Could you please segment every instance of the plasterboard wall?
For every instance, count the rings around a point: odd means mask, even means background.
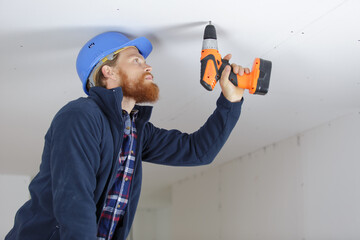
[[[243,239],[287,239],[360,239],[360,155],[359,151],[360,143],[360,115],[358,112],[328,123],[299,135],[267,147],[217,168],[178,183],[172,187],[172,240],[189,239],[205,240],[218,239],[224,240]]]

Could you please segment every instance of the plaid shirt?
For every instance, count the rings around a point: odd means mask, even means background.
[[[121,148],[118,171],[115,182],[109,192],[99,220],[97,239],[100,240],[107,240],[111,239],[115,231],[117,223],[123,218],[128,201],[131,182],[134,170],[135,157],[136,141],[137,135],[135,125],[135,120],[137,115],[137,111],[131,112],[131,118],[126,111],[123,111],[123,117],[125,125],[124,128],[124,136],[123,143]]]

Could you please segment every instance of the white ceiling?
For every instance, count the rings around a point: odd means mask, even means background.
[[[150,1],[144,0],[122,1],[111,0],[95,1],[54,0],[10,1],[0,0],[0,77],[1,81],[0,94],[1,128],[0,173],[35,175],[38,171],[43,144],[43,138],[55,113],[67,102],[84,95],[75,68],[75,62],[78,51],[87,40],[99,33],[111,30],[121,31],[132,37],[147,36],[153,41],[154,49],[148,60],[161,91],[161,97],[153,112],[152,123],[163,128],[175,128],[189,132],[199,128],[213,110],[220,91],[219,85],[214,92],[208,92],[199,84],[200,72],[200,55],[203,31],[207,21],[211,20],[217,29],[219,49],[223,56],[227,53],[233,53],[232,61],[250,68],[255,57],[260,57],[272,61],[273,67],[269,92],[266,96],[246,95],[241,118],[227,143],[213,164],[207,167],[185,168],[164,167],[145,164],[143,189],[146,194],[210,167],[219,165],[281,140],[297,134],[344,115],[360,110],[360,67],[359,63],[360,49],[360,0],[260,0],[254,1],[234,0],[178,1],[164,0]]]

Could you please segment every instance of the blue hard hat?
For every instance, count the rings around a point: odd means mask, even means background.
[[[152,49],[152,45],[150,41],[145,37],[141,37],[131,40],[121,33],[117,32],[106,32],[96,36],[90,40],[83,46],[78,55],[76,63],[77,72],[81,80],[83,87],[84,92],[89,95],[89,93],[86,87],[88,79],[91,73],[94,68],[103,58],[112,53],[124,47],[133,46],[137,48],[142,56],[145,58],[151,53]]]

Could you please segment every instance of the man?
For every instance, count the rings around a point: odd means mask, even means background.
[[[82,239],[126,239],[133,221],[140,194],[142,171],[142,161],[175,166],[191,166],[207,164],[213,160],[229,136],[239,117],[242,103],[243,90],[234,86],[228,79],[231,69],[229,65],[224,71],[220,81],[222,93],[217,102],[217,108],[204,125],[196,132],[188,134],[175,130],[170,131],[158,128],[149,122],[151,107],[135,105],[136,103],[155,102],[158,98],[159,89],[153,81],[152,70],[145,60],[152,50],[152,44],[145,38],[138,38],[131,41],[119,32],[108,32],[96,36],[84,45],[77,58],[77,70],[87,97],[78,99],[67,104],[56,114],[45,137],[45,142],[40,171],[28,187],[32,198],[22,206],[16,214],[14,227],[4,239]],[[233,63],[233,71],[241,75],[250,71]],[[231,55],[224,57],[229,60]]]

